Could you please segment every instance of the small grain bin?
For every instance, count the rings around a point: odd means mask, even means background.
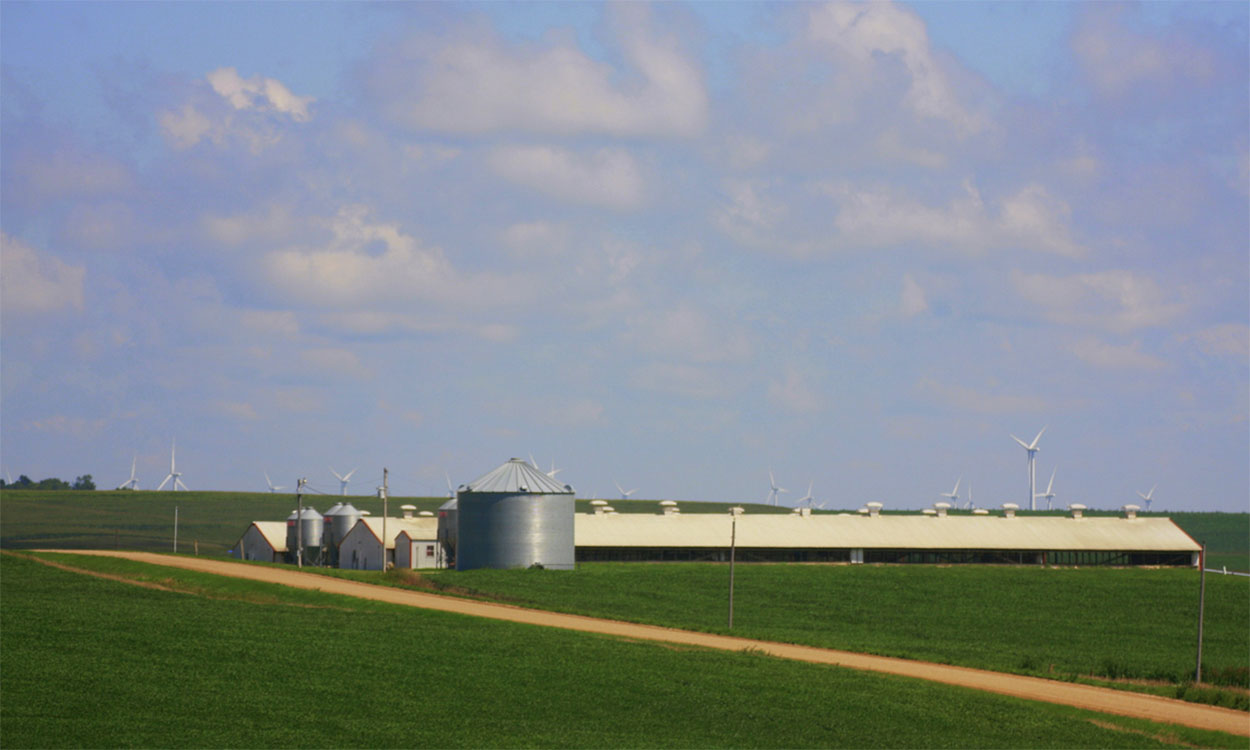
[[[304,507],[300,516],[298,511],[293,511],[286,520],[287,528],[287,542],[288,556],[291,562],[297,562],[296,556],[302,527],[303,557],[303,562],[310,564],[320,564],[324,527],[324,517],[312,507]]]
[[[459,570],[478,568],[511,568],[539,566],[550,569],[571,570],[574,566],[574,490],[539,471],[522,459],[513,458],[496,469],[461,487],[457,495],[455,567]]]

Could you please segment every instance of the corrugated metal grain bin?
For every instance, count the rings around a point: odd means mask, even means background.
[[[511,568],[539,566],[550,569],[571,570],[574,566],[574,492],[572,487],[559,483],[521,459],[514,458],[496,469],[461,487],[457,496],[455,565],[458,570],[478,568]]]
[[[314,564],[319,562],[323,538],[324,524],[323,516],[311,507],[305,507],[302,511],[300,526],[302,526],[302,540],[304,547],[303,560],[305,564]],[[294,562],[300,532],[297,523],[298,512],[293,510],[286,520],[287,526],[287,543],[288,555]]]

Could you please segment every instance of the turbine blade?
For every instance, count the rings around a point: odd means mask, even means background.
[[[1027,450],[1030,449],[1029,445],[1019,438],[1011,434],[1012,439],[1016,441],[1019,445]]]
[[[1044,433],[1048,426],[1048,425],[1043,427],[1041,431],[1037,435],[1032,443],[1028,446],[1030,450],[1037,450],[1037,446],[1043,433]]]

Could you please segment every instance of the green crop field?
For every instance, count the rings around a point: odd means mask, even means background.
[[[1189,569],[1097,569],[967,566],[882,566],[746,565],[736,567],[733,635],[1060,678],[1087,676],[1167,682],[1175,686],[1159,692],[1175,696],[1192,679],[1196,662],[1198,573]],[[334,575],[440,589],[525,606],[709,632],[728,632],[728,565],[702,563],[581,563],[575,571],[498,570],[395,572],[333,571]],[[1250,578],[1207,574],[1204,635],[1204,682],[1250,689]],[[1187,697],[1245,708],[1248,702],[1243,689]]]
[[[451,615],[121,561],[45,556],[127,577],[146,577],[174,590],[156,590],[55,569],[7,553],[0,556],[0,653],[5,683],[0,695],[0,733],[6,747],[970,747],[1245,747],[1245,738],[1171,727],[881,675],[788,662],[754,654],[679,648]]]

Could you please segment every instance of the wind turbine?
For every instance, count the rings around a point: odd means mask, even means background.
[[[958,478],[953,490],[949,493],[938,493],[943,497],[948,498],[951,502],[952,507],[957,507],[957,501],[959,498],[958,492],[959,486],[962,480],[962,477]]]
[[[966,509],[970,510],[974,508],[973,499],[973,487],[971,479],[968,486],[967,494],[967,498]]]
[[[796,507],[807,501],[809,509],[813,507],[814,503],[814,498],[812,494],[812,490],[814,485],[814,479],[809,482],[809,488],[805,496],[796,501]]]
[[[1153,493],[1157,486],[1156,484],[1146,493],[1137,492],[1138,496],[1144,501],[1146,513],[1150,511],[1150,507],[1152,500]]]
[[[615,483],[617,488],[621,494],[621,499],[624,500],[628,499],[630,495],[637,491],[637,488],[626,491],[620,486],[619,482]]]
[[[172,480],[171,491],[176,491],[180,485],[184,491],[189,491],[186,485],[182,482],[181,478],[182,474],[176,471],[175,465],[176,441],[171,441],[171,467],[169,475],[163,480],[157,488],[157,491],[162,490],[164,486]]]
[[[1057,469],[1052,470],[1052,474],[1045,492],[1038,494],[1036,497],[1047,499],[1047,509],[1048,511],[1052,509],[1052,501],[1055,496],[1053,489],[1053,482]]]
[[[345,475],[340,475],[330,466],[331,473],[341,482],[341,495],[346,495],[346,489],[351,477],[357,469],[358,467],[352,470]]]
[[[555,467],[554,461],[553,459],[551,466],[552,467],[550,471],[546,472],[547,476],[554,479],[556,474],[563,470]]]
[[[1040,439],[1046,428],[1045,425],[1031,443],[1026,444],[1024,441],[1013,435],[1010,436],[1022,447],[1026,450],[1028,459],[1029,493],[1029,506],[1031,511],[1036,510],[1035,503],[1036,494],[1035,467],[1035,459],[1036,453],[1040,450],[1038,446]]]
[[[777,505],[779,501],[779,494],[782,493],[788,492],[788,490],[780,487],[776,484],[772,469],[769,469],[770,485],[769,502],[774,505]]]
[[[273,485],[271,481],[266,472],[264,472],[265,479],[269,489],[269,492],[273,493],[283,489],[286,487],[281,486],[277,486]]]
[[[445,476],[448,492],[448,499],[455,499],[455,490],[453,487],[448,473],[445,470]]]
[[[136,475],[137,456],[132,459],[132,470],[129,479],[127,480],[117,487],[118,490],[125,489],[138,490],[138,485]],[[11,484],[11,479],[8,483]]]

